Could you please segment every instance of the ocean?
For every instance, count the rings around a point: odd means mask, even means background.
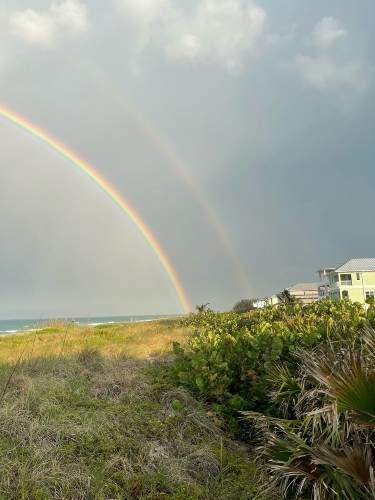
[[[161,316],[146,315],[144,316],[121,316],[87,317],[67,318],[61,319],[64,321],[73,322],[81,325],[94,326],[103,324],[129,323],[133,322],[150,321],[160,318]],[[46,326],[51,323],[52,319],[16,319],[12,320],[0,320],[0,334],[13,333],[44,328]]]

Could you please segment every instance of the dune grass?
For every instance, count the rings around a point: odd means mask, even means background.
[[[180,328],[178,320],[167,319],[163,320],[138,323],[122,324],[99,325],[94,327],[78,326],[70,323],[54,322],[42,329],[34,332],[12,335],[0,336],[0,362],[16,361],[21,356],[27,359],[40,356],[58,355],[63,356],[79,352],[83,349],[94,348],[107,356],[126,352],[128,356],[143,359],[155,354],[159,355],[168,351],[173,341],[185,342],[186,334],[186,329]]]
[[[0,338],[0,498],[9,499],[165,499],[252,499],[259,496],[255,483],[256,470],[243,447],[233,442],[222,430],[220,420],[186,391],[177,387],[164,375],[165,357],[173,340],[184,341],[187,334],[175,321],[157,321],[148,323],[81,328],[70,325],[52,325],[42,331]]]

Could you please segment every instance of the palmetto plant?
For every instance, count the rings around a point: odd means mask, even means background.
[[[251,412],[243,414],[261,430],[262,442],[258,454],[268,469],[272,484],[280,488],[285,498],[341,499],[350,500],[375,498],[374,450],[375,424],[375,331],[367,328],[360,337],[350,343],[337,341],[315,351],[303,351],[298,354],[300,366],[298,376],[292,375],[285,367],[279,366],[272,371],[270,376],[274,389],[271,396],[277,411],[275,418]]]

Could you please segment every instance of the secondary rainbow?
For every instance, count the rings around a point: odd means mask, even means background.
[[[81,158],[74,152],[65,145],[50,134],[33,123],[28,119],[5,106],[0,104],[0,116],[11,122],[39,139],[61,155],[90,177],[128,216],[138,228],[157,256],[170,279],[175,289],[184,312],[186,313],[190,312],[192,308],[184,288],[170,259],[153,233],[137,212],[123,196],[89,163]]]
[[[242,263],[233,244],[233,240],[228,237],[226,230],[222,222],[209,203],[207,194],[203,192],[200,183],[196,181],[191,173],[191,169],[185,165],[176,152],[176,150],[162,134],[159,128],[154,126],[152,122],[134,103],[132,99],[128,99],[125,93],[115,85],[112,79],[108,77],[107,73],[101,70],[96,65],[91,67],[92,76],[91,80],[97,84],[100,91],[105,94],[106,99],[114,101],[142,132],[149,142],[155,146],[164,157],[172,168],[172,171],[178,176],[193,195],[196,201],[201,207],[210,226],[219,238],[220,244],[233,266],[233,274],[237,279],[241,292],[246,296],[251,296],[253,291]]]

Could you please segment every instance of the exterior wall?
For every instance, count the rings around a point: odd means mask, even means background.
[[[342,287],[341,290],[341,295],[344,290],[348,290],[348,297],[351,301],[356,302],[365,303],[365,300],[362,287],[358,288]]]
[[[260,309],[264,308],[267,304],[267,301],[265,299],[261,299],[256,301],[255,301],[253,305],[255,309]]]
[[[308,290],[304,291],[290,290],[290,294],[295,297],[304,304],[309,304],[318,300],[319,296],[318,294],[318,290]]]
[[[354,302],[359,302],[363,304],[366,302],[366,292],[375,292],[375,272],[361,272],[355,273],[332,273],[330,276],[330,289],[329,296],[336,300],[343,298],[343,292],[347,291],[349,299]],[[351,280],[351,285],[347,282]]]
[[[375,289],[375,272],[364,272],[363,275],[363,282],[365,286],[368,285],[366,286],[374,287]]]
[[[277,295],[274,295],[268,298],[268,304],[273,305],[274,305],[279,303],[279,299],[278,299]]]

